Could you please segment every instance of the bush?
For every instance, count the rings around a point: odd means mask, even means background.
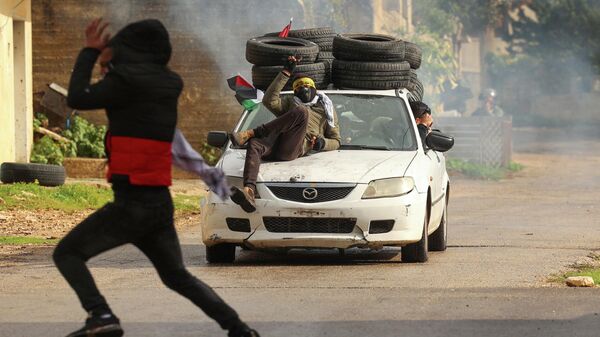
[[[216,164],[219,159],[221,155],[221,149],[210,146],[208,143],[203,143],[201,147],[199,152],[202,156],[206,162],[208,164],[212,166]]]
[[[75,116],[73,119],[72,124],[70,129],[63,131],[62,135],[67,138],[73,141],[75,146],[71,151],[70,156],[94,158],[101,158],[105,157],[104,141],[104,137],[107,129],[106,126],[96,126],[81,117]]]
[[[62,165],[64,158],[74,157],[102,158],[105,156],[104,145],[104,136],[106,132],[106,126],[96,126],[81,117],[75,116],[72,121],[71,128],[62,132],[62,136],[68,139],[70,142],[58,142],[47,136],[44,136],[34,143],[30,161],[36,163]],[[44,126],[48,124],[46,116],[37,113],[33,123],[35,129]]]
[[[499,180],[506,177],[509,172],[516,172],[521,170],[525,167],[520,163],[510,162],[508,167],[494,167],[473,163],[458,159],[447,159],[446,164],[447,169],[450,171],[458,172],[472,178],[488,180]]]

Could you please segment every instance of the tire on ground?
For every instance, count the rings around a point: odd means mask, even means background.
[[[23,182],[24,183],[32,183],[36,181],[36,179],[41,186],[59,186],[64,184],[66,177],[66,173],[64,167],[57,165],[53,165],[29,163],[14,163],[4,162],[0,167],[0,181],[6,184]]]
[[[287,58],[291,55],[299,56],[302,58],[298,64],[306,64],[313,63],[316,59],[320,48],[314,43],[307,40],[294,38],[264,37],[257,37],[248,40],[246,44],[246,60],[252,64],[262,66],[270,66],[283,65],[287,62]]]
[[[342,34],[334,37],[333,42],[333,54],[336,59],[352,61],[397,62],[403,61],[405,57],[405,42],[392,36],[379,34]]]
[[[422,237],[420,241],[405,246],[401,248],[401,258],[402,262],[409,263],[425,263],[428,259],[428,219],[429,221],[428,211],[427,211],[424,218],[424,222],[423,226]]]
[[[253,84],[256,88],[264,91],[268,87],[283,68],[282,66],[252,66],[252,80]],[[322,62],[318,62],[318,63],[299,65],[295,67],[295,73],[303,73],[312,78],[315,82],[317,89],[321,89],[326,88],[329,83],[327,79],[326,64]],[[291,90],[292,81],[290,79],[283,88],[283,90]]]
[[[235,256],[236,246],[232,244],[222,243],[224,244],[219,244],[212,246],[206,246],[206,259],[208,263],[233,263],[235,260]]]

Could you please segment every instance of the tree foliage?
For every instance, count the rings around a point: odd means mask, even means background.
[[[578,77],[582,89],[590,90],[593,77],[600,72],[600,35],[596,32],[600,31],[600,3],[596,0],[548,0],[544,1],[533,1],[530,6],[535,15],[528,15],[523,7],[519,9],[516,17],[511,20],[512,31],[502,36],[509,44],[509,49],[513,55],[523,54],[537,59],[546,72],[554,74],[556,82],[566,78]],[[557,88],[548,88],[552,91]]]

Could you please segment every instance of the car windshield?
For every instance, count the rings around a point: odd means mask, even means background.
[[[402,99],[392,96],[370,95],[335,93],[327,93],[334,104],[337,113],[342,143],[341,150],[357,150],[364,149],[387,150],[417,150],[417,145],[415,135],[407,109]],[[252,129],[275,118],[269,110],[260,104],[258,108],[246,114],[241,124],[240,130]]]

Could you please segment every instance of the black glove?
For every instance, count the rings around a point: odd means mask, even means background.
[[[321,137],[318,137],[314,140],[312,149],[318,152],[318,151],[322,151],[325,146],[325,139]]]
[[[285,64],[283,69],[287,71],[291,74],[292,74],[296,66],[298,61],[296,57],[290,56],[287,60]]]

